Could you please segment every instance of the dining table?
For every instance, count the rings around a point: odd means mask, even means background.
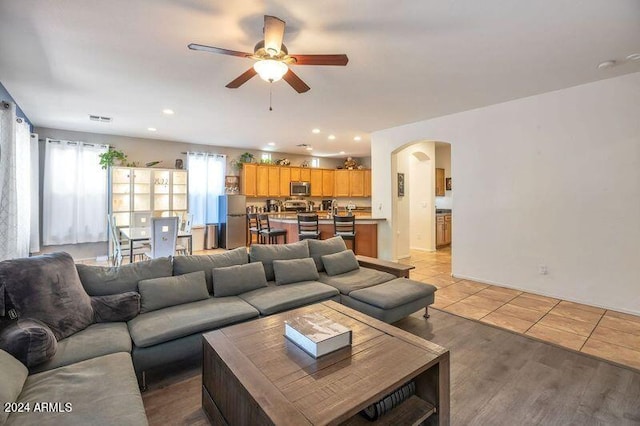
[[[119,227],[118,229],[123,237],[129,240],[129,251],[130,263],[133,263],[134,257],[134,242],[150,241],[151,235],[151,227]],[[179,230],[177,235],[178,239],[185,238],[188,240],[188,253],[192,255],[192,233],[183,230]]]

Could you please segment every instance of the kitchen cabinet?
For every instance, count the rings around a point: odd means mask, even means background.
[[[280,196],[290,196],[290,182],[292,181],[291,176],[291,168],[287,167],[280,167],[280,180],[279,184],[280,188]]]
[[[310,182],[311,180],[311,169],[307,168],[300,168],[300,181],[305,182]]]
[[[322,197],[332,197],[334,192],[334,182],[335,170],[328,170],[324,169],[322,172]]]
[[[302,170],[298,167],[290,167],[290,180],[293,182],[299,182],[300,180],[300,170]]]
[[[269,197],[269,168],[265,166],[257,166],[256,192],[256,196],[261,197]]]
[[[241,186],[241,193],[246,196],[253,197],[257,196],[257,171],[258,167],[257,164],[244,163],[242,169],[240,182]]]
[[[280,196],[280,167],[276,166],[267,166],[268,174],[268,197],[276,197]]]
[[[445,196],[445,169],[440,168],[436,168],[435,171],[435,196]]]
[[[349,170],[335,170],[334,175],[334,197],[350,197],[350,175]]]
[[[370,169],[366,169],[365,171],[364,169],[364,197],[371,197],[371,171]]]
[[[451,244],[452,240],[452,217],[450,213],[445,215],[436,215],[436,247],[440,247],[445,246]]]
[[[354,197],[364,197],[365,190],[364,185],[365,187],[364,180],[364,170],[349,170],[349,187],[350,189],[349,196]]]
[[[323,196],[323,174],[321,169],[311,169],[310,172],[310,195],[313,197],[318,197]]]

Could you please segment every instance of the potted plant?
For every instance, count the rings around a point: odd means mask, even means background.
[[[99,163],[103,169],[107,169],[108,167],[113,166],[116,159],[121,164],[127,160],[126,154],[122,151],[117,150],[113,147],[109,147],[108,151],[99,155],[100,160]]]
[[[254,155],[248,152],[244,152],[246,153],[241,154],[238,159],[236,159],[232,160],[232,165],[238,169],[242,169],[242,165],[245,163],[253,163],[254,161]]]

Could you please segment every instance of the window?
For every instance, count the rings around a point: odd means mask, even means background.
[[[320,159],[318,158],[312,158],[311,163],[311,167],[315,168],[319,168],[320,166]]]
[[[88,144],[81,142],[63,141],[46,139],[43,187],[43,245],[55,245],[107,241],[107,171],[99,166],[99,155],[107,151],[108,146]]]
[[[270,163],[271,159],[271,153],[262,153],[261,156],[261,161],[264,163]]]
[[[193,224],[197,224],[218,223],[218,196],[223,195],[225,188],[224,184],[226,161],[225,156],[221,155],[202,153],[188,153],[187,160],[187,167],[189,174],[188,188],[189,194],[189,213],[193,215]]]

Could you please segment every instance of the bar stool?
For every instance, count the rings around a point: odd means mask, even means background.
[[[343,238],[343,240],[352,240],[352,249],[355,254],[356,250],[356,241],[355,220],[355,216],[341,216],[333,215],[334,223],[334,236],[339,236]]]
[[[268,214],[258,214],[257,222],[258,222],[259,237],[260,237],[262,243],[268,242],[268,244],[278,244],[278,236],[283,236],[285,245],[287,242],[287,232],[285,229],[271,228]]]
[[[255,235],[257,243],[261,243],[260,238],[259,226],[258,221],[258,215],[254,213],[248,213],[247,216],[248,229],[249,235],[248,233],[249,238],[248,245],[250,246],[253,241],[253,235]]]
[[[307,239],[320,239],[319,225],[318,220],[318,214],[297,214],[298,230],[298,237],[300,241]]]

